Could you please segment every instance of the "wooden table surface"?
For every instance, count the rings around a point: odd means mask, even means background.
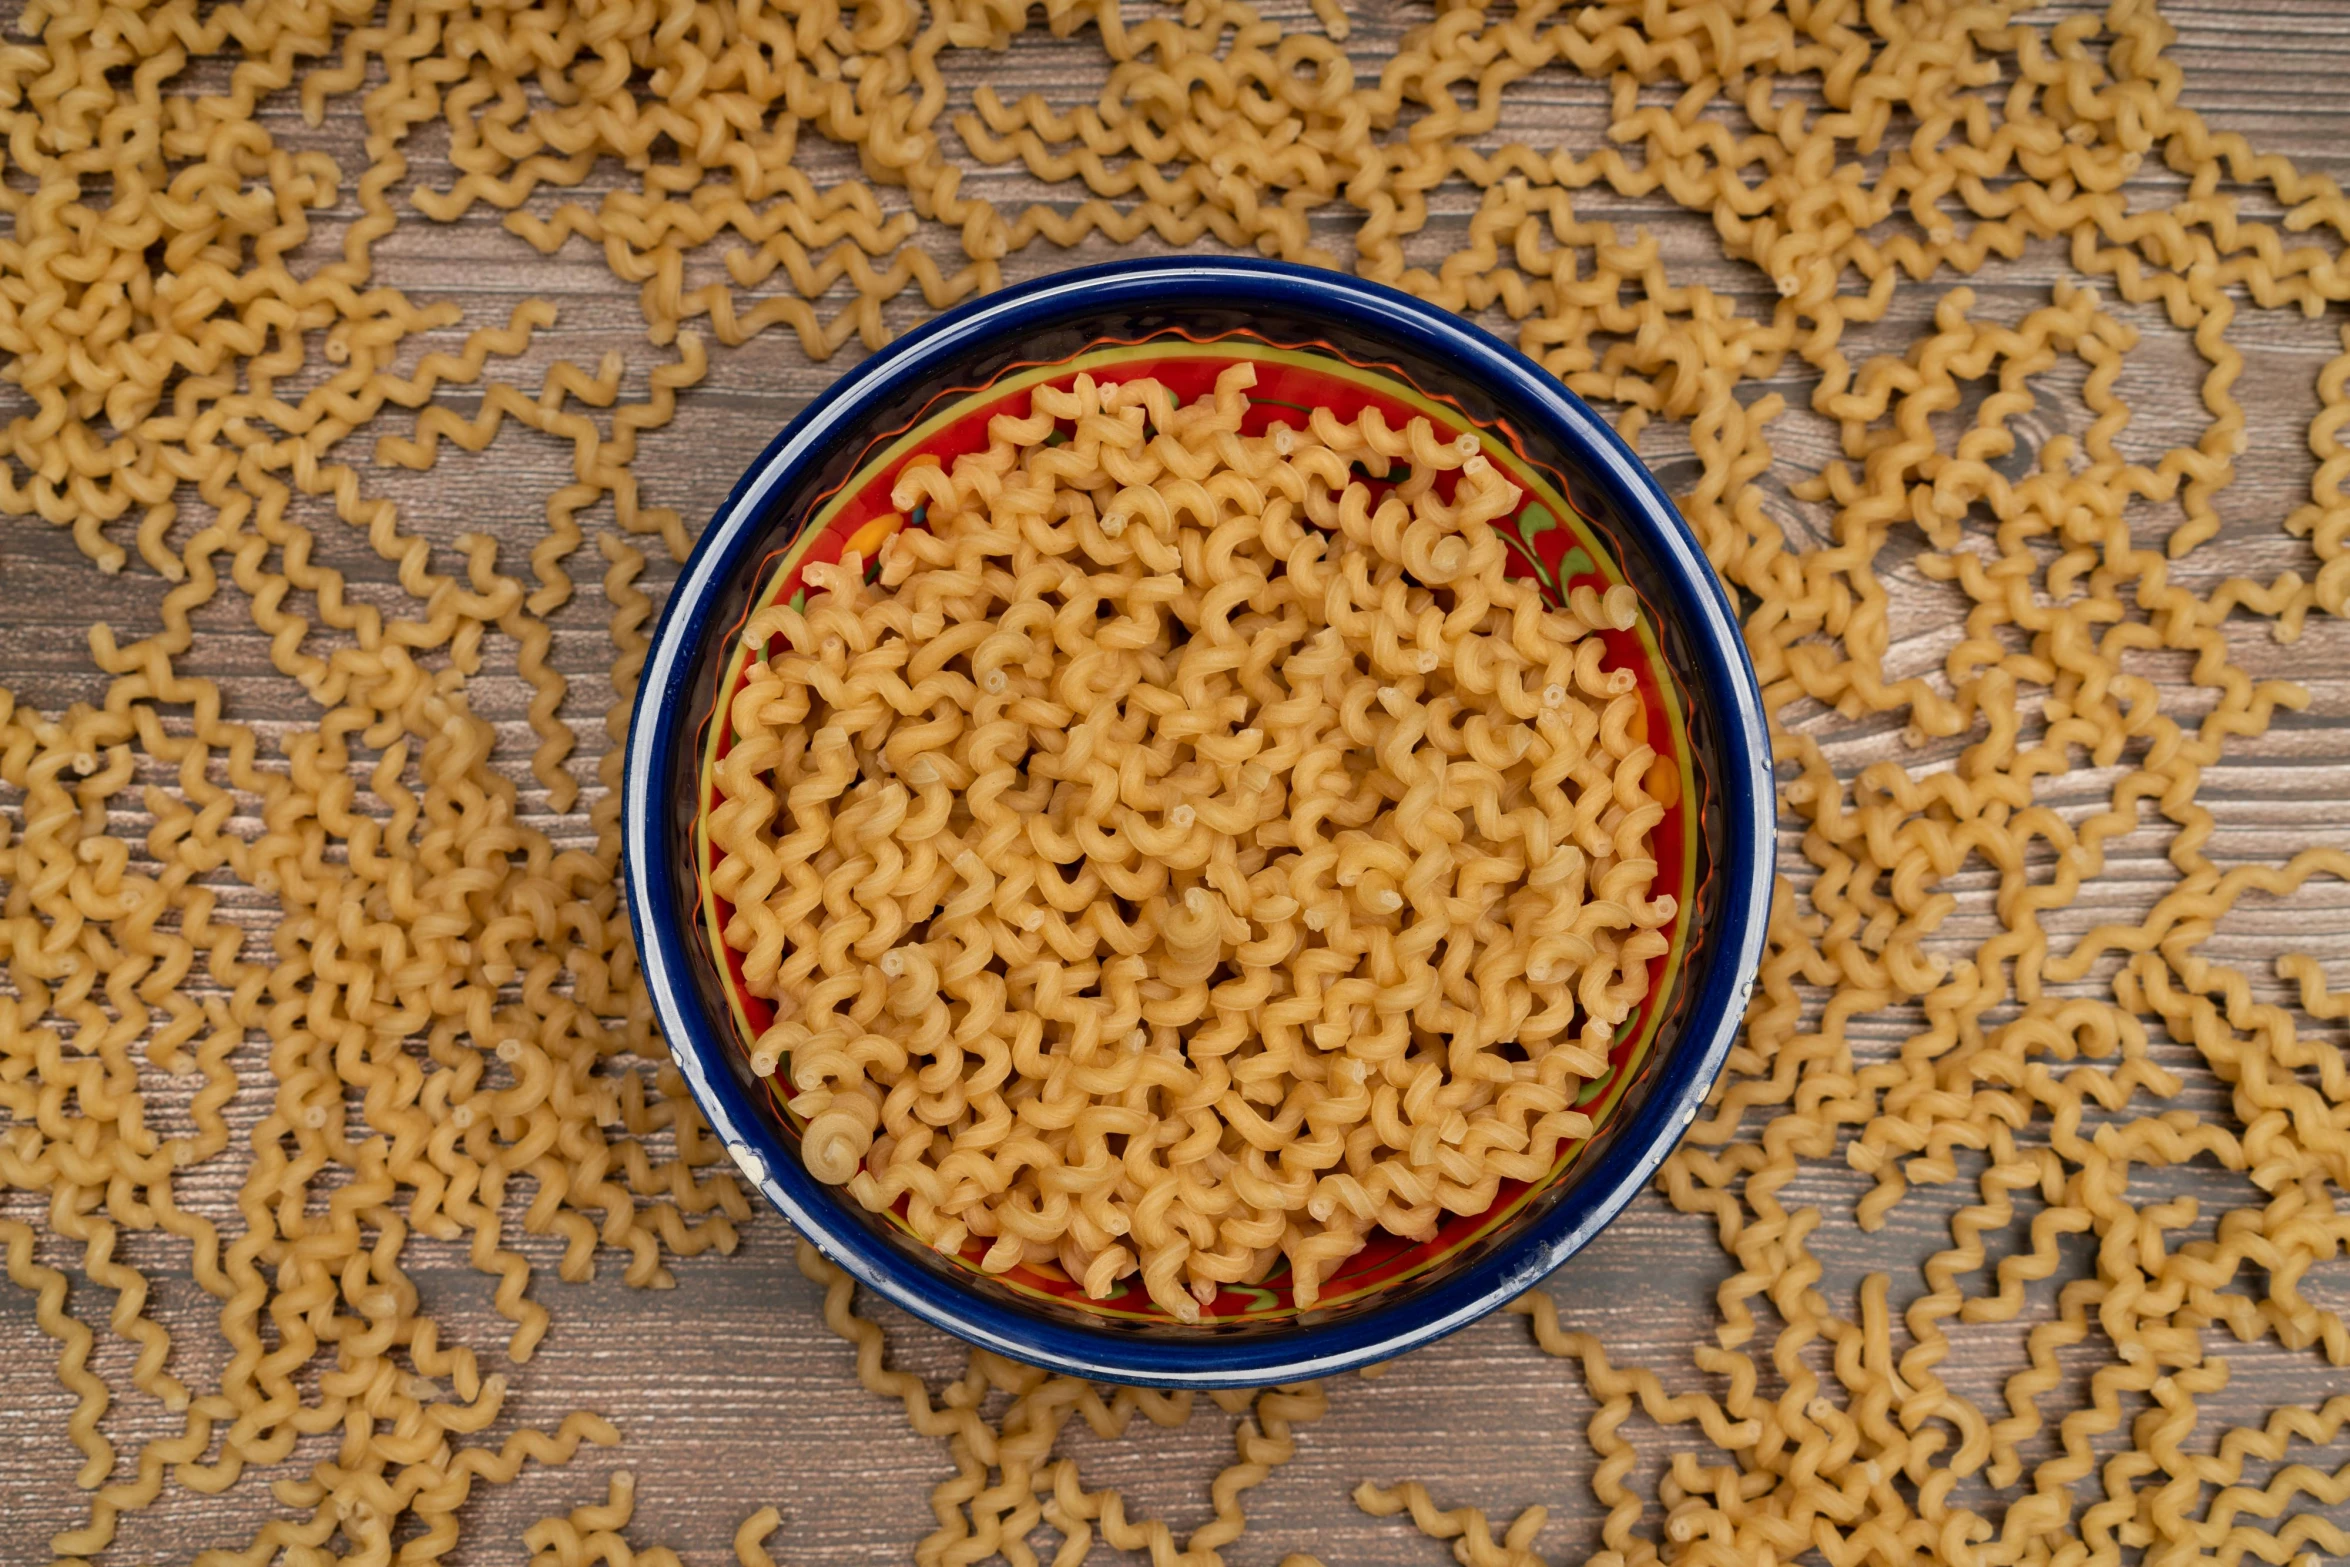
[[[585,1286],[556,1280],[554,1238],[519,1238],[555,1326],[516,1378],[505,1422],[554,1423],[579,1406],[606,1412],[626,1434],[623,1447],[474,1494],[462,1562],[515,1560],[530,1521],[602,1497],[607,1473],[625,1464],[640,1477],[633,1541],[675,1545],[691,1563],[724,1563],[738,1521],[768,1503],[784,1512],[777,1557],[803,1565],[898,1562],[931,1526],[926,1496],[948,1469],[943,1449],[854,1383],[847,1349],[824,1329],[781,1220],[759,1214],[736,1255],[678,1261],[673,1292],[632,1291],[610,1258]],[[1347,1494],[1359,1479],[1422,1479],[1442,1502],[1555,1509],[1536,1546],[1556,1562],[1596,1547],[1588,1398],[1571,1367],[1538,1354],[1521,1319],[1501,1316],[1407,1359],[1380,1381],[1340,1380],[1326,1421],[1303,1432],[1297,1460],[1250,1497],[1251,1530],[1226,1556],[1252,1563],[1309,1547],[1334,1564],[1441,1563],[1446,1548],[1355,1510]],[[2189,102],[2213,122],[2350,185],[2350,6],[2335,0],[2169,5]],[[2297,645],[2274,645],[2257,622],[2232,622],[2231,642],[2253,675],[2302,679],[2313,704],[2231,750],[2201,794],[2221,823],[2211,851],[2221,862],[2278,861],[2307,843],[2343,839],[2350,814],[2350,627],[2315,616]],[[548,360],[627,355],[632,396],[662,355],[644,344],[636,297],[584,243],[544,258],[480,211],[450,227],[413,219],[377,247],[378,275],[418,300],[456,300],[478,324],[536,293],[558,301],[562,319],[518,369],[530,385]],[[2221,502],[2230,526],[2182,568],[2190,582],[2311,567],[2279,520],[2307,492],[2316,370],[2340,349],[2338,321],[2247,311],[2232,334],[2251,362],[2238,391],[2252,419],[2242,478]],[[1706,1220],[1680,1215],[1650,1192],[1550,1282],[1570,1323],[1598,1331],[1614,1354],[1693,1385],[1688,1350],[1713,1338],[1713,1288],[1729,1269]],[[0,685],[49,710],[103,689],[83,640],[93,618],[130,633],[151,623],[164,584],[143,566],[103,578],[56,529],[19,521],[0,534]],[[779,426],[863,351],[812,366],[784,333],[716,356],[674,423],[645,439],[636,470],[647,498],[699,521]],[[45,1559],[47,1537],[83,1515],[53,1344],[36,1331],[31,1297],[5,1288],[0,1308],[0,1562]],[[431,474],[385,480],[410,525],[439,540],[485,530],[523,550],[541,533],[544,496],[568,478],[569,446],[518,430],[479,458],[450,450]],[[1862,1275],[1885,1271],[1904,1301],[1972,1182],[1916,1193],[1873,1235],[1850,1222],[1861,1180],[1838,1163],[1807,1173],[1786,1200],[1822,1206],[1823,1290],[1847,1304]],[[1207,1481],[1230,1456],[1233,1421],[1203,1401],[1190,1427],[1071,1442],[1093,1483],[1126,1486],[1135,1512],[1165,1512],[1180,1534],[1207,1515]],[[2350,981],[2350,889],[2313,883],[2290,907],[2256,896],[2226,920],[2209,951],[2260,975],[2288,938]],[[254,1476],[219,1498],[179,1492],[125,1521],[110,1561],[185,1561],[197,1548],[243,1542],[277,1506]],[[269,666],[266,644],[227,596],[204,612],[195,669],[223,681],[233,715],[271,734],[301,721],[307,701]],[[2122,381],[2142,449],[2192,438],[2201,368],[2187,342],[2150,312],[2131,313],[2146,335]],[[2350,1391],[2350,1374],[2272,1345],[2232,1351],[2235,1380],[2207,1408],[2234,1421]],[[1761,304],[1766,280],[1723,261],[1703,219],[1597,192],[1578,202],[1584,215],[1650,226],[1678,275]],[[1502,137],[1590,148],[1605,128],[1607,87],[1552,71],[1511,90]],[[556,662],[573,678],[567,715],[582,737],[573,769],[592,790],[607,695],[600,607],[590,595],[556,615]],[[1034,85],[1064,99],[1101,64],[1093,43],[1028,36],[1007,57],[957,56],[960,90],[984,71],[1008,100]],[[457,1247],[414,1240],[406,1259],[446,1327],[489,1351],[505,1334]],[[2067,931],[2143,909],[2171,879],[2152,826],[2113,848],[2108,872],[2058,924]],[[1889,564],[1897,670],[1938,662],[1961,613],[1956,592]],[[194,1282],[163,1267],[154,1282],[190,1382],[216,1375],[223,1355]],[[2022,1359],[2024,1323],[1956,1332],[1951,1385],[1984,1401]],[[1979,314],[2012,318],[2044,300],[2064,261],[2050,246],[1976,278]],[[516,758],[528,758],[527,698],[507,652],[468,688]],[[361,168],[353,100],[313,131],[282,94],[265,109],[280,145],[323,147]],[[1894,734],[1815,712],[1803,719],[1844,773],[1899,750]],[[901,1364],[941,1373],[961,1355],[944,1336],[880,1309]],[[1828,429],[1796,413],[1774,428],[1785,479],[1829,457]],[[354,583],[389,604],[397,588],[363,543],[330,523],[320,532]],[[1438,255],[1464,228],[1476,194],[1456,183],[1431,196],[1437,214],[1414,259]],[[1364,4],[1351,51],[1372,61],[1424,10]],[[2022,426],[2036,438],[2086,427],[2075,370]],[[102,1331],[110,1296],[80,1286],[75,1309],[100,1328],[97,1370],[127,1388],[129,1347]],[[2044,783],[2045,799],[2076,819],[2102,806],[2110,776],[2087,770]],[[1670,485],[1694,472],[1684,431],[1658,424],[1641,447]],[[162,1429],[151,1400],[121,1399],[107,1429],[124,1449]],[[2162,1059],[2191,1078],[2185,1103],[2224,1112],[2225,1098],[2200,1062],[2174,1048]],[[965,186],[1011,204],[1046,194],[1023,173],[986,169]],[[1966,880],[1952,933],[1990,933],[1989,879]],[[2221,1173],[2179,1169],[2165,1177],[2231,1207],[2250,1189]],[[1912,1023],[1896,1011],[1855,1026],[1856,1045],[1889,1055]],[[2154,654],[2143,665],[2187,713],[2201,710],[2182,663]],[[516,765],[540,824],[560,839],[585,841],[585,808],[559,819]],[[1022,277],[1111,253],[1036,247],[1008,271]],[[236,1172],[224,1158],[193,1201],[226,1214]],[[1898,348],[1933,296],[1909,289],[1902,319],[1869,337]],[[257,1046],[245,1062],[244,1125],[258,1116],[266,1072]],[[2338,1272],[2307,1281],[2313,1299],[2350,1309],[2350,1282]],[[846,177],[852,163],[809,135],[805,160]],[[410,148],[420,173],[444,143],[433,125]],[[336,246],[349,205],[320,225],[312,250]],[[1678,1445],[1670,1435],[1647,1444],[1646,1473]],[[0,1213],[32,1218],[27,1198],[0,1192]],[[311,1441],[279,1473],[298,1473],[324,1451]],[[676,568],[658,560],[646,580],[657,594]],[[1789,844],[1783,869],[1809,874]]]

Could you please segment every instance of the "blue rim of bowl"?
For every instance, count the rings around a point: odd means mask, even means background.
[[[1486,331],[1389,287],[1332,272],[1254,258],[1152,258],[1067,271],[982,298],[924,324],[847,372],[777,435],[719,508],[666,601],[642,672],[626,747],[622,819],[624,887],[644,978],[664,1038],[702,1112],[745,1176],[825,1255],[884,1298],[960,1339],[1019,1360],[1088,1379],[1171,1387],[1219,1388],[1303,1381],[1395,1357],[1457,1330],[1533,1287],[1589,1241],[1639,1191],[1699,1112],[1744,1018],[1768,922],[1776,797],[1760,691],[1732,605],[1687,524],[1638,457],[1588,405],[1524,356]],[[1501,407],[1588,461],[1672,593],[1693,663],[1723,732],[1722,946],[1702,977],[1682,1036],[1653,1068],[1657,1079],[1604,1150],[1545,1214],[1468,1267],[1396,1305],[1289,1331],[1191,1339],[1058,1324],[911,1265],[846,1207],[849,1199],[811,1177],[726,1062],[727,1028],[693,999],[686,911],[659,867],[678,726],[661,715],[686,711],[688,670],[717,594],[763,541],[766,505],[795,469],[862,435],[867,414],[940,377],[962,353],[1104,309],[1170,306],[1278,307],[1315,315],[1443,358]]]

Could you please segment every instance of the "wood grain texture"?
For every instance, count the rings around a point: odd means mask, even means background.
[[[493,1432],[594,1407],[621,1425],[625,1446],[474,1495],[462,1562],[514,1560],[530,1521],[602,1496],[606,1474],[625,1463],[641,1477],[633,1540],[673,1544],[693,1563],[723,1562],[736,1523],[763,1504],[783,1510],[777,1555],[794,1563],[896,1563],[931,1525],[926,1494],[948,1470],[942,1449],[855,1385],[847,1350],[823,1328],[782,1222],[761,1214],[736,1255],[679,1261],[674,1292],[629,1290],[609,1256],[591,1284],[558,1283],[552,1238],[519,1238],[556,1323]],[[1422,1479],[1447,1503],[1555,1509],[1536,1547],[1559,1561],[1596,1544],[1588,1398],[1570,1367],[1541,1357],[1516,1318],[1486,1321],[1368,1381],[1345,1379],[1295,1461],[1250,1498],[1251,1531],[1228,1557],[1250,1563],[1309,1548],[1334,1564],[1443,1562],[1444,1548],[1351,1507],[1357,1480]],[[2170,7],[2190,103],[2223,127],[2350,185],[2350,5],[2208,1]],[[2318,619],[2289,647],[2244,620],[2229,635],[2251,673],[2304,681],[2311,707],[2230,750],[2201,793],[2220,821],[2210,852],[2224,863],[2280,860],[2305,844],[2343,838],[2350,799],[2350,626]],[[563,313],[510,373],[533,384],[548,362],[627,355],[626,396],[641,396],[652,364],[634,294],[581,242],[542,257],[480,210],[452,226],[413,220],[377,247],[378,275],[420,300],[455,300],[480,325],[541,294]],[[2237,392],[2252,416],[2242,478],[2221,502],[2228,529],[2180,569],[2189,583],[2310,568],[2305,546],[2277,526],[2310,482],[2305,433],[2317,367],[2339,350],[2336,321],[2247,312],[2232,335],[2251,361]],[[1600,1332],[1616,1357],[1677,1370],[1714,1330],[1713,1290],[1729,1270],[1709,1227],[1649,1193],[1550,1283],[1571,1323]],[[84,651],[93,620],[133,634],[153,622],[164,584],[144,567],[102,578],[59,531],[19,522],[0,535],[0,683],[44,709],[98,696],[104,681]],[[773,334],[716,357],[674,424],[645,438],[636,468],[648,501],[703,519],[783,422],[862,353],[812,366],[789,337]],[[80,1515],[64,1393],[27,1294],[0,1289],[0,1562],[30,1560]],[[517,431],[480,457],[450,451],[429,475],[387,472],[376,482],[437,545],[474,530],[508,540],[511,563],[541,534],[543,496],[570,477],[566,445]],[[1896,1307],[1918,1291],[1921,1259],[1949,1244],[1948,1216],[1974,1196],[1971,1180],[1914,1195],[1873,1235],[1849,1222],[1862,1179],[1838,1165],[1806,1172],[1785,1200],[1822,1206],[1823,1291],[1843,1301],[1869,1272],[1891,1274]],[[1208,1516],[1207,1481],[1230,1457],[1233,1422],[1204,1402],[1188,1428],[1071,1441],[1092,1483],[1128,1487],[1134,1512],[1166,1511],[1179,1533]],[[2290,903],[2255,896],[2226,921],[2208,951],[2259,976],[2286,946],[2315,953],[2350,984],[2350,888],[2315,883]],[[270,666],[267,643],[226,595],[202,613],[197,670],[221,681],[232,714],[272,736],[307,723],[305,699]],[[185,1494],[125,1519],[110,1560],[172,1562],[249,1533],[278,1507],[252,1474],[224,1497]],[[2138,413],[2124,449],[2148,454],[2198,429],[2200,363],[2183,337],[2147,310],[2127,315],[2146,335],[2120,385]],[[1008,55],[953,58],[958,103],[983,76],[1008,100],[1032,89],[1063,105],[1090,96],[1102,66],[1091,41],[1028,37]],[[586,591],[556,615],[554,661],[573,682],[564,713],[581,738],[570,768],[592,790],[608,700],[601,604]],[[1674,274],[1763,306],[1768,280],[1723,260],[1704,220],[1598,190],[1579,210],[1657,233]],[[1513,88],[1496,138],[1588,149],[1604,134],[1606,86],[1548,71]],[[2074,907],[2047,921],[2061,935],[2141,910],[2169,883],[2168,827],[2150,814]],[[2232,1421],[2350,1389],[2322,1360],[2265,1346],[2236,1352],[2234,1381],[2206,1408]],[[526,773],[528,692],[505,649],[468,688],[513,763],[532,822],[563,842],[586,842],[585,811],[557,818]],[[458,1247],[416,1240],[406,1253],[429,1310],[491,1362],[505,1332]],[[1935,666],[1959,623],[1960,599],[1888,551],[1895,675]],[[217,1375],[221,1356],[179,1243],[132,1236],[127,1259],[150,1272],[191,1383]],[[42,1258],[76,1278],[75,1310],[102,1329],[95,1368],[123,1393],[106,1429],[122,1449],[165,1429],[161,1409],[128,1391],[129,1346],[102,1334],[110,1296],[80,1281],[76,1259],[52,1241]],[[311,129],[282,94],[264,112],[281,145],[328,150],[345,169],[345,204],[319,221],[313,255],[338,247],[362,159],[353,101]],[[1950,1382],[1986,1402],[2023,1358],[2023,1324],[1954,1329]],[[1896,730],[1811,712],[1796,716],[1845,774],[1879,758],[1932,762],[1957,749],[1904,752]],[[1975,280],[1981,314],[2010,318],[2044,300],[2065,259],[2044,246]],[[391,570],[328,516],[317,526],[357,594],[389,608],[400,598]],[[1431,265],[1462,235],[1477,193],[1457,182],[1431,194],[1432,222],[1409,251]],[[1831,456],[1833,430],[1799,411],[1775,426],[1783,480]],[[1370,72],[1422,9],[1358,2],[1357,67]],[[1993,930],[1988,876],[1970,872],[1940,945],[1959,953]],[[940,1375],[961,1356],[944,1337],[880,1310],[901,1362]],[[2076,820],[2102,807],[2112,774],[2083,769],[2046,782],[2044,800]],[[2205,1199],[2206,1219],[2252,1194],[2241,1179],[2199,1164],[2158,1177]],[[1015,169],[977,169],[965,188],[1007,205],[1070,199]],[[2062,373],[2050,374],[2042,407],[2021,424],[2035,441],[2089,422]],[[1890,1009],[1854,1023],[1857,1046],[1887,1056],[1918,1023],[1914,1010]],[[1933,299],[1912,288],[1892,321],[1856,334],[1855,349],[1901,347]],[[2183,714],[2208,705],[2179,662],[2150,654],[2137,662]],[[1694,471],[1684,432],[1658,426],[1641,445],[1669,483]],[[2219,1109],[2225,1091],[2185,1052],[2165,1048],[2163,1063],[2189,1075],[2188,1106]],[[1015,278],[1111,254],[1097,244],[1015,257]],[[226,1160],[188,1185],[191,1206],[232,1213]],[[266,1073],[256,1051],[244,1060],[239,1132],[256,1118]],[[425,127],[409,148],[417,179],[430,182],[441,132]],[[2350,1281],[2338,1273],[2306,1281],[2320,1303],[2350,1309]],[[809,138],[810,166],[848,177],[852,159]],[[1773,511],[1792,529],[1818,526],[1780,487]],[[293,1476],[331,1450],[320,1437],[272,1474]],[[225,911],[263,930],[270,911],[250,894]],[[616,167],[541,211],[628,180]],[[34,1217],[24,1195],[0,1193],[0,1215]],[[1669,1432],[1643,1449],[1659,1468],[1679,1444]],[[657,559],[645,584],[659,595],[676,568]],[[1781,868],[1809,875],[1791,836]],[[2153,170],[2150,195],[2179,187]]]

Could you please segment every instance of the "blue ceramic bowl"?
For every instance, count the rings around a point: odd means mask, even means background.
[[[792,422],[733,488],[670,596],[648,655],[628,741],[623,815],[627,896],[646,981],[665,1037],[704,1114],[747,1178],[826,1254],[887,1299],[966,1340],[1026,1361],[1096,1379],[1167,1386],[1248,1386],[1325,1375],[1394,1356],[1463,1326],[1546,1276],[1614,1216],[1653,1173],[1708,1093],[1743,1015],[1764,940],[1773,846],[1773,799],[1761,699],[1731,606],[1691,533],[1650,474],[1604,422],[1540,368],[1484,332],[1388,287],[1253,258],[1127,262],[1062,274],[991,296],[943,316],[857,366]],[[1629,580],[1645,606],[1639,634],[1623,634],[1610,660],[1639,673],[1663,793],[1681,795],[1657,835],[1661,885],[1684,890],[1673,952],[1652,968],[1652,995],[1586,1099],[1598,1129],[1539,1183],[1506,1183],[1488,1214],[1452,1216],[1428,1242],[1379,1239],[1329,1281],[1315,1308],[1299,1311],[1283,1280],[1228,1288],[1201,1325],[1174,1323],[1141,1297],[1092,1303],[1054,1268],[995,1278],[920,1244],[900,1218],[870,1213],[802,1167],[786,1072],[760,1079],[747,1056],[763,1017],[722,940],[700,820],[727,735],[725,701],[747,658],[736,633],[754,604],[796,588],[801,566],[873,544],[899,522],[884,497],[909,456],[950,457],[976,439],[988,412],[1043,379],[1150,372],[1181,391],[1238,357],[1257,363],[1263,415],[1297,421],[1298,406],[1382,404],[1394,418],[1424,413],[1445,437],[1472,429],[1529,494],[1504,539],[1548,590]]]

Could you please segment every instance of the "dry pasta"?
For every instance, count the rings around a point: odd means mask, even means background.
[[[1575,1105],[1647,988],[1677,901],[1656,889],[1644,699],[1594,631],[1633,625],[1636,591],[1578,586],[1563,610],[1506,573],[1495,522],[1521,499],[1469,430],[1442,441],[1423,417],[1391,430],[1374,407],[1345,423],[1325,408],[1243,435],[1253,367],[1222,370],[1213,396],[1180,408],[1156,380],[1075,381],[992,418],[985,451],[906,468],[891,501],[926,518],[882,543],[873,586],[858,556],[806,569],[813,597],[760,610],[740,633],[756,658],[737,695],[709,822],[713,889],[734,907],[723,934],[778,1017],[753,1047],[759,1073],[789,1072],[809,1170],[879,1213],[904,1200],[916,1234],[942,1250],[985,1239],[984,1270],[1057,1266],[1098,1299],[1131,1274],[1178,1320],[1285,1261],[1301,1307],[1374,1227],[1425,1240],[1443,1215],[1486,1212],[1504,1179],[1542,1180],[1592,1123]]]
[[[2260,580],[2241,574],[2247,323],[2350,301],[2342,190],[2199,114],[2152,0],[2050,18],[2012,6],[1740,0],[1375,9],[1045,0],[1045,28],[1101,55],[1097,88],[1009,101],[970,67],[1032,46],[1036,6],[1004,0],[664,4],[31,0],[0,55],[1,511],[65,531],[98,571],[150,576],[149,620],[91,629],[87,701],[0,699],[0,1244],[55,1358],[88,1510],[50,1548],[87,1561],[167,1494],[228,1491],[330,1430],[340,1441],[199,1565],[448,1556],[468,1493],[621,1436],[593,1413],[487,1436],[549,1319],[515,1230],[555,1236],[567,1279],[614,1259],[637,1284],[669,1283],[668,1257],[730,1247],[748,1210],[653,1037],[614,889],[616,751],[579,759],[553,617],[585,581],[605,599],[617,738],[654,606],[637,540],[691,541],[631,465],[722,349],[780,328],[818,358],[1087,243],[1218,244],[1355,270],[1492,321],[1636,438],[1688,440],[1680,504],[1747,613],[1800,858],[1777,898],[1761,985],[1719,1094],[1661,1183],[1730,1259],[1714,1336],[1681,1367],[1624,1366],[1529,1297],[1537,1344],[1576,1361],[1591,1396],[1596,1563],[2073,1564],[2293,1561],[2346,1554],[2344,1470],[2323,1468],[2350,1404],[2313,1393],[2242,1426],[2220,1416],[2231,1339],[2327,1369],[2350,1363],[2350,1329],[2309,1282],[2349,1247],[2339,993],[2305,954],[2258,981],[2205,950],[2231,909],[2350,872],[2335,848],[2250,866],[2218,857],[2203,779],[2306,692],[2254,674],[2230,627],[2261,621],[2284,643],[2350,606],[2350,335],[2324,326],[2307,498],[2280,519],[2307,554]],[[1190,1400],[1090,1389],[980,1356],[935,1400],[810,1257],[862,1381],[950,1454],[920,1564],[1028,1558],[1038,1526],[1070,1567],[1097,1542],[1207,1567],[1328,1391],[1263,1394],[1188,1541],[1050,1456],[1073,1411],[1101,1435],[1188,1416]],[[598,259],[637,296],[650,352],[522,374],[556,307],[531,298],[497,321],[410,296],[377,251],[401,224],[494,213],[522,246]],[[567,444],[573,467],[527,547],[430,544],[384,477],[533,433]],[[1963,1171],[1976,1190],[1908,1291],[1823,1286],[1822,1231],[1874,1227]],[[418,1299],[399,1259],[411,1234],[463,1243],[511,1327],[500,1371]],[[2201,361],[2197,428],[2167,448],[2135,431],[2123,388],[2143,331],[2170,331]],[[245,620],[312,719],[280,745],[207,674],[201,627]],[[1359,1493],[1481,1563],[1538,1561],[1540,1520],[1501,1527],[1408,1479]],[[1512,140],[1510,114],[1543,73],[1606,84],[1605,131],[1552,149]],[[2083,932],[2075,917],[2118,845],[2159,816],[2170,885]],[[541,1526],[535,1556],[624,1562],[633,1488]],[[1996,1399],[1952,1386],[1953,1325],[2011,1325],[2021,1348]],[[1900,571],[1963,606],[1932,668],[1903,663]],[[467,688],[495,654],[530,688],[528,756],[512,754]],[[124,1238],[164,1235],[211,1304],[168,1323]],[[2200,1217],[2131,1183],[2197,1164],[2258,1193]],[[2053,258],[2067,276],[2021,306],[1964,280]],[[2102,811],[2054,809],[2046,780],[2086,765],[2112,770]],[[1823,1162],[1870,1183],[1848,1212],[1790,1191]],[[109,1415],[135,1396],[177,1428],[117,1452]],[[1915,769],[1821,743],[1877,727],[1926,753]],[[1051,198],[999,208],[972,168],[1018,166]],[[181,1200],[189,1173],[229,1169],[235,1220]],[[340,162],[273,103],[362,128]],[[101,1330],[131,1359],[124,1388],[91,1369]],[[176,1353],[200,1329],[226,1348],[217,1375]],[[1726,262],[1703,284],[1675,244],[1694,235]],[[1890,1051],[1853,1027],[1869,1015],[1913,1020]],[[222,906],[229,883],[268,903],[264,930]],[[1981,943],[1946,935],[1969,907],[1997,924]],[[736,1539],[741,1562],[769,1549],[761,1512]],[[2185,684],[2148,678],[2148,654],[2192,667]]]

